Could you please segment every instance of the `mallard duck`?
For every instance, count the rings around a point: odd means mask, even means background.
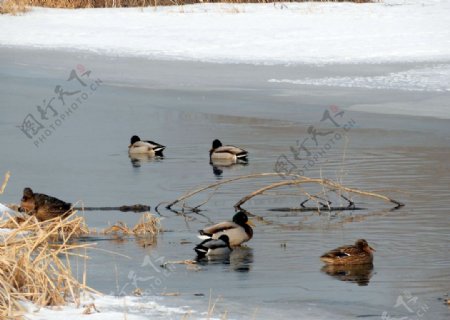
[[[372,264],[373,260],[373,255],[374,249],[368,245],[367,241],[363,239],[359,239],[352,245],[339,247],[326,253],[319,258],[327,264],[334,265],[341,265]]]
[[[233,221],[222,222],[198,231],[200,233],[199,237],[202,239],[218,239],[222,235],[227,235],[229,239],[230,246],[233,247],[238,246],[245,242],[249,241],[253,235],[252,223],[248,219],[248,217],[245,212],[240,211],[233,216]]]
[[[44,194],[34,193],[32,189],[28,187],[24,189],[20,207],[18,211],[24,212],[30,215],[34,215],[39,221],[43,221],[51,219],[59,216],[64,217],[69,216],[72,212],[72,205],[56,198]]]
[[[212,256],[225,255],[229,254],[232,250],[231,246],[230,248],[229,237],[223,233],[218,239],[212,239],[210,238],[205,240],[194,248],[197,254],[199,259],[200,259],[206,256]]]
[[[235,146],[229,145],[222,145],[221,140],[215,139],[212,144],[212,148],[210,150],[210,163],[219,163],[222,165],[230,165],[236,163],[239,161],[247,162],[248,152],[241,148]]]
[[[137,154],[146,154],[152,157],[157,156],[163,157],[163,151],[166,147],[162,145],[152,141],[148,140],[141,140],[139,136],[135,135],[131,137],[130,142],[129,148],[128,150],[130,155]]]

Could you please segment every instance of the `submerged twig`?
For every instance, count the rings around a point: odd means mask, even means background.
[[[150,211],[150,206],[141,204],[136,204],[132,205],[124,205],[117,207],[106,207],[108,206],[100,207],[77,207],[73,208],[76,210],[91,211],[111,211],[132,212],[136,212],[138,213],[143,212]]]

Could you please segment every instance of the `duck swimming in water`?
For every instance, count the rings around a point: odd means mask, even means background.
[[[199,259],[203,258],[206,256],[216,256],[227,255],[233,250],[230,246],[229,239],[227,235],[223,234],[217,239],[212,239],[210,238],[205,240],[194,248],[197,254]]]
[[[229,243],[231,247],[239,246],[243,243],[249,241],[253,236],[253,230],[251,226],[252,224],[249,220],[245,212],[240,211],[233,216],[233,221],[228,221],[219,223],[209,227],[199,230],[200,235],[198,236],[202,239],[218,239],[222,235],[226,235],[229,239]]]
[[[343,246],[327,252],[320,257],[322,261],[329,265],[347,265],[368,264],[372,264],[373,260],[373,255],[374,249],[368,245],[367,241],[363,239],[358,239],[354,245]]]
[[[235,146],[229,145],[222,145],[222,141],[215,139],[212,144],[212,148],[210,150],[210,163],[220,163],[225,165],[226,163],[233,164],[239,161],[248,162],[248,152],[241,148]]]
[[[157,156],[162,157],[163,155],[163,151],[166,147],[160,144],[153,141],[147,140],[141,140],[139,136],[135,135],[133,136],[132,136],[130,140],[130,144],[128,148],[128,151],[130,155],[135,155],[144,154],[153,157]]]
[[[34,193],[31,188],[28,187],[24,189],[19,210],[20,212],[24,212],[30,215],[34,215],[39,221],[43,221],[51,219],[59,216],[64,217],[69,216],[72,212],[72,205],[56,198],[43,194],[38,193]]]

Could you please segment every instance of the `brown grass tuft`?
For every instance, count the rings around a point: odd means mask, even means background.
[[[82,234],[86,231],[84,221],[81,217],[72,219],[69,217],[65,219],[57,218],[40,223],[35,217],[31,216],[20,222],[11,217],[1,220],[0,227],[9,226],[15,227],[7,234],[0,237],[0,319],[19,317],[24,310],[19,302],[27,300],[39,306],[48,306],[63,305],[68,301],[78,303],[81,291],[94,291],[77,280],[72,273],[69,258],[76,256],[86,258],[86,256],[77,253],[77,250],[91,246],[87,244],[71,244],[71,239],[76,235]]]
[[[22,14],[28,11],[27,4],[28,0],[0,0],[0,14],[8,14],[15,15]]]
[[[151,213],[146,213],[142,215],[140,220],[133,229],[129,228],[124,222],[120,221],[110,227],[106,228],[103,232],[105,234],[126,235],[145,236],[156,236],[161,232],[160,219],[155,217]]]
[[[137,236],[145,236],[149,235],[154,236],[158,235],[161,230],[160,219],[155,217],[151,214],[150,213],[146,213],[144,214],[143,214],[139,222],[133,229],[133,233]]]

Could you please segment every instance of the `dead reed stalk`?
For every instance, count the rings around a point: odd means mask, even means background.
[[[4,180],[0,189],[0,194],[4,194],[3,193],[9,180],[10,176],[10,172],[8,172],[10,171],[6,172]]]
[[[16,224],[14,229],[0,237],[0,319],[18,317],[24,310],[20,301],[30,301],[39,306],[48,306],[63,305],[69,301],[78,304],[81,291],[94,291],[77,280],[72,272],[70,261],[72,257],[88,258],[83,254],[78,253],[80,249],[84,249],[91,246],[90,244],[76,244],[71,241],[73,237],[85,231],[84,220],[80,217],[72,219],[68,218],[64,219],[58,218],[42,222],[37,221],[35,217],[31,216],[20,223],[9,217],[9,223]],[[3,220],[0,228],[8,223]]]

